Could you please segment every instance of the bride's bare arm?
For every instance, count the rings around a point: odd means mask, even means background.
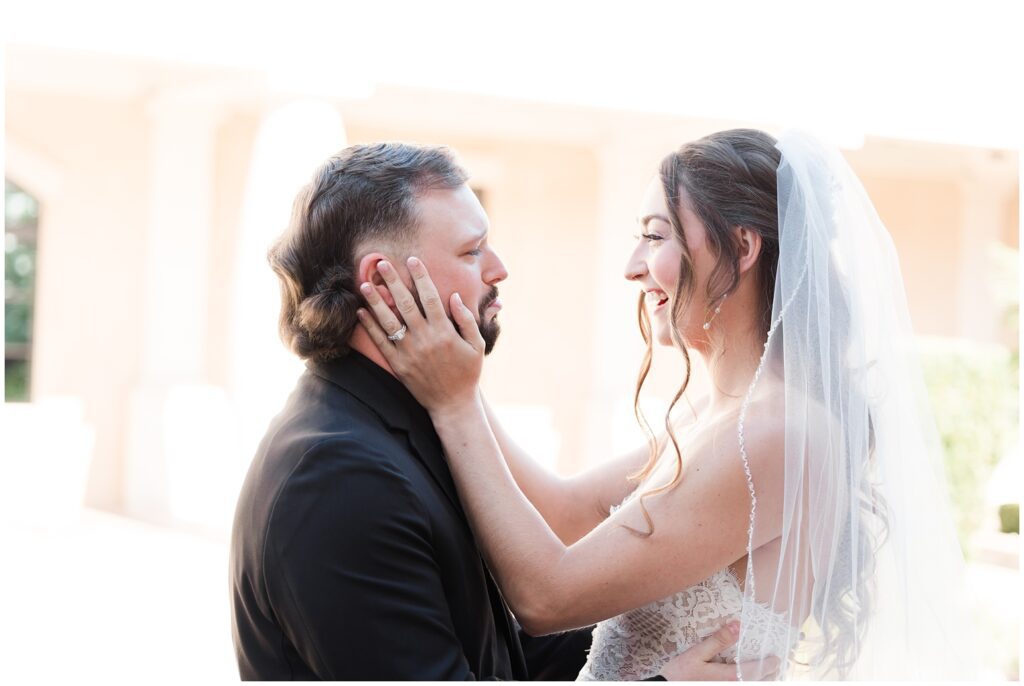
[[[484,345],[472,312],[454,295],[450,307],[462,336],[455,334],[422,264],[410,262],[427,318],[392,269],[382,266],[380,270],[410,331],[397,346],[387,339],[384,330],[397,331],[400,322],[372,288],[364,291],[381,325],[362,313],[360,319],[398,376],[430,413],[449,459],[454,479],[485,557],[516,616],[529,633],[542,634],[588,625],[664,597],[707,578],[745,555],[750,501],[743,469],[726,439],[691,450],[682,480],[673,488],[644,501],[656,528],[650,536],[639,535],[649,530],[638,499],[632,500],[574,544],[566,546],[516,484],[493,433],[477,389]],[[784,433],[776,428],[763,432],[751,425],[747,430],[747,444],[760,446],[750,457],[755,472],[767,473],[758,462],[780,454]],[[759,510],[776,502],[772,484],[759,485]],[[755,547],[779,535],[765,526],[755,532]],[[763,521],[775,521],[769,513]]]
[[[670,491],[648,498],[645,502],[656,527],[652,536],[635,534],[649,530],[636,499],[631,501],[573,545],[565,546],[518,488],[500,454],[480,403],[450,405],[431,413],[443,443],[460,493],[485,556],[514,612],[529,633],[544,634],[586,625],[647,604],[703,580],[743,556],[746,552],[749,499],[739,460],[713,459],[708,450],[691,456],[693,460],[682,481]]]
[[[570,545],[584,536],[608,516],[610,507],[621,502],[636,486],[628,477],[644,465],[649,455],[649,447],[645,445],[571,477],[560,477],[542,466],[521,448],[503,427],[485,398],[481,398],[488,422],[503,456],[516,483],[554,532],[565,545]]]

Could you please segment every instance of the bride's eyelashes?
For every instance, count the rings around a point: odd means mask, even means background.
[[[647,240],[649,242],[655,242],[659,241],[664,240],[663,236],[657,234],[647,233],[643,233],[638,235],[634,235],[634,239],[639,241],[641,239]]]

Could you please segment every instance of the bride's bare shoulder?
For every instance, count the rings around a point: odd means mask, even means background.
[[[751,460],[784,460],[785,441],[788,433],[791,441],[801,434],[806,435],[808,427],[829,429],[834,427],[835,419],[820,402],[806,395],[786,390],[779,385],[767,385],[754,397],[748,405],[742,428],[746,449]],[[804,429],[800,430],[800,424],[806,425]]]

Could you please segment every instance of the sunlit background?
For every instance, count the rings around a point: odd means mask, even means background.
[[[348,144],[384,140],[448,144],[459,154],[492,221],[492,240],[512,275],[503,285],[502,338],[485,371],[485,390],[518,439],[554,471],[572,474],[638,442],[630,400],[642,347],[632,319],[637,289],[622,278],[641,194],[663,155],[687,141],[725,127],[808,128],[840,146],[868,190],[896,243],[945,456],[968,573],[970,594],[988,679],[1018,678],[1020,648],[1018,354],[1022,19],[1019,3],[732,3],[444,3],[294,2],[274,13],[259,5],[204,2],[32,4],[4,11],[5,397],[0,468],[0,534],[7,543],[0,603],[7,666],[31,678],[104,676],[112,681],[238,677],[230,641],[226,550],[235,497],[256,444],[303,368],[276,339],[277,285],[264,259],[269,242],[283,229],[295,192],[322,159]],[[659,353],[646,407],[656,415],[679,381],[679,360]]]

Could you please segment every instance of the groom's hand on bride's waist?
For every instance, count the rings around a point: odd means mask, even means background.
[[[669,681],[737,681],[737,666],[732,663],[721,663],[709,662],[716,656],[736,643],[739,636],[739,622],[733,621],[721,627],[713,634],[666,663],[659,676]],[[779,658],[769,657],[759,663],[749,662],[741,664],[744,680],[755,680],[772,679],[780,664]]]

